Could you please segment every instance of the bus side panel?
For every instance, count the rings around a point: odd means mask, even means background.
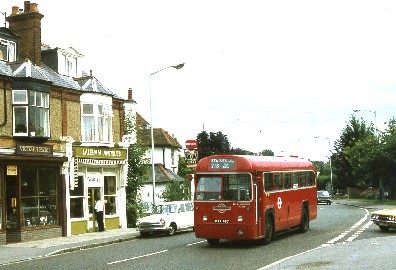
[[[288,204],[288,196],[286,196],[284,191],[282,192],[271,192],[266,194],[265,198],[265,205],[268,207],[273,208],[275,213],[274,212],[275,231],[280,231],[285,229],[288,228],[288,219],[289,215]]]

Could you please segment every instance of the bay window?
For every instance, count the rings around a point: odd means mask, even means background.
[[[49,94],[47,93],[29,90],[12,90],[13,110],[13,132],[14,136],[43,137],[50,137],[49,112]]]

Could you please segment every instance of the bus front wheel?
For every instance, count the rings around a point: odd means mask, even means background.
[[[220,239],[207,239],[208,244],[211,246],[218,246],[219,244]]]
[[[307,230],[309,226],[309,219],[308,212],[306,208],[303,208],[301,219],[300,232],[305,233]]]
[[[263,241],[265,245],[268,245],[271,241],[274,235],[274,222],[272,216],[268,216],[266,217],[265,228],[265,235]]]

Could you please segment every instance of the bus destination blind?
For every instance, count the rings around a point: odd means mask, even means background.
[[[212,170],[230,169],[235,169],[235,159],[226,159],[212,158],[211,161],[210,165]]]

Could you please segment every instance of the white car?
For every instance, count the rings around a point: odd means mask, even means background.
[[[140,218],[137,223],[137,228],[141,235],[142,236],[146,236],[153,233],[165,233],[169,235],[174,235],[176,231],[179,231],[193,229],[194,225],[194,210],[192,201],[175,201],[171,202],[164,202],[157,205],[154,209],[154,214]]]

